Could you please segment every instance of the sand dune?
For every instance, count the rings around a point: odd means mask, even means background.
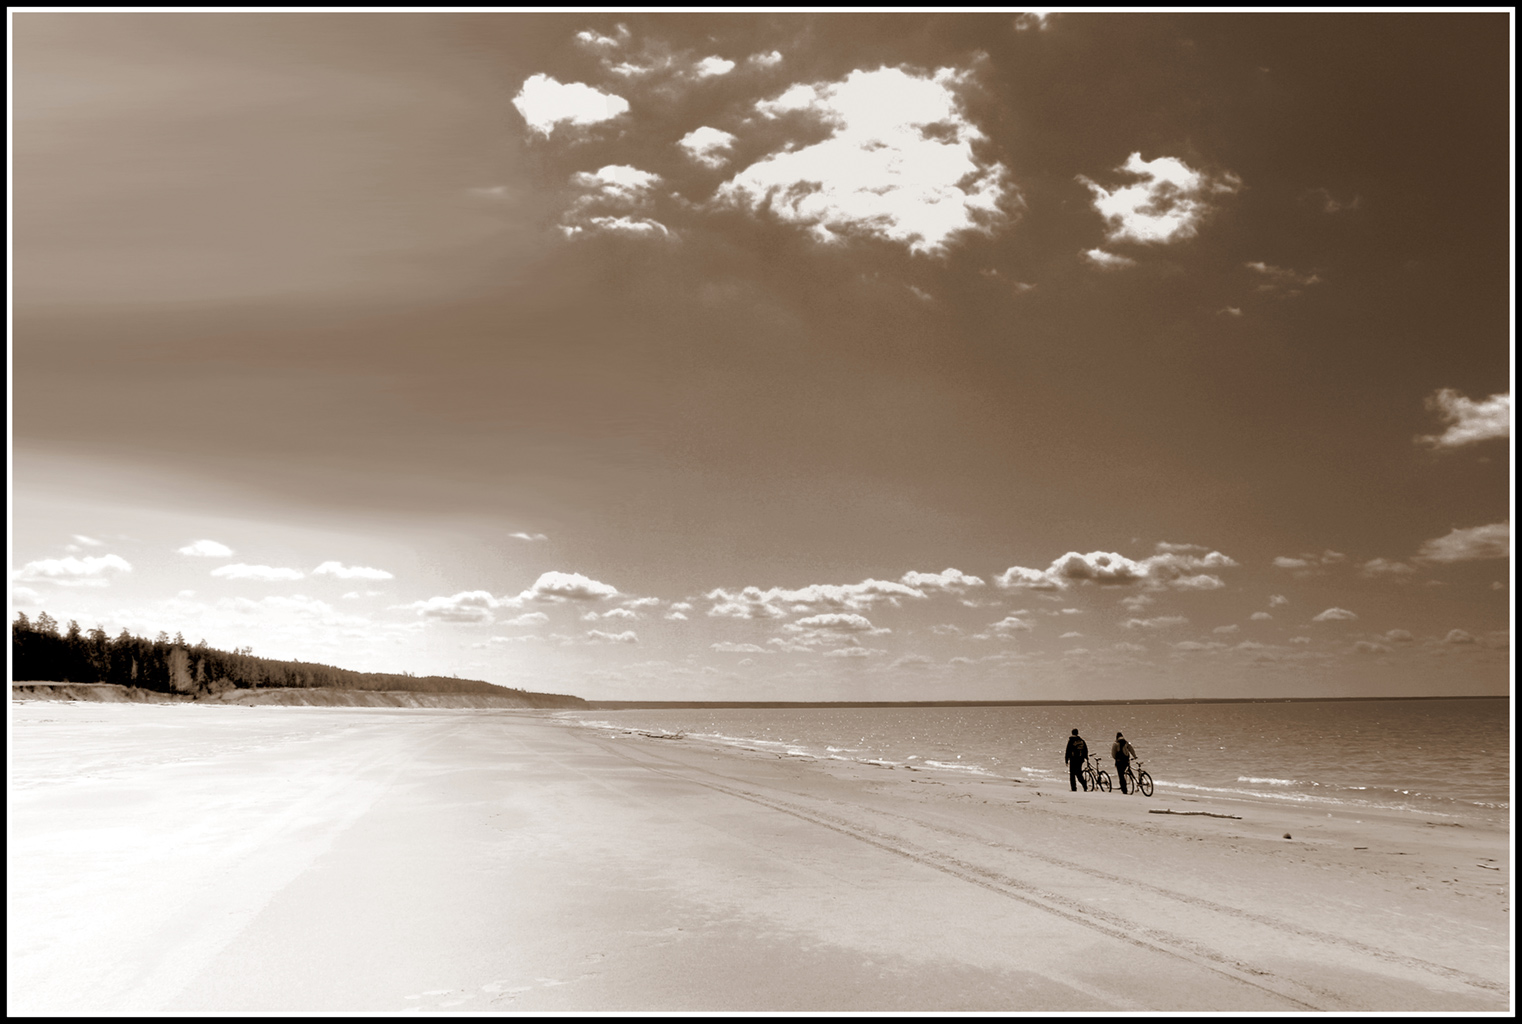
[[[1507,1010],[1510,1006],[1509,835],[1473,827],[1198,800],[1129,797],[753,753],[563,725],[539,712],[13,703],[9,1012],[16,1014],[222,1011],[975,1010]]]

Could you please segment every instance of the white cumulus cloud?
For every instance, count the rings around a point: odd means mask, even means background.
[[[1094,248],[1084,251],[1083,256],[1091,263],[1102,270],[1115,270],[1136,265],[1136,260],[1120,255],[1111,253],[1098,248]]]
[[[1345,620],[1354,620],[1359,617],[1354,612],[1338,607],[1331,607],[1313,617],[1312,621],[1319,622]]]
[[[1189,167],[1176,157],[1160,157],[1148,162],[1135,151],[1116,172],[1138,179],[1134,183],[1110,190],[1083,176],[1078,177],[1092,192],[1094,207],[1106,221],[1107,241],[1152,244],[1166,244],[1193,237],[1211,208],[1210,201],[1214,196],[1237,191],[1241,183],[1233,174],[1211,177]]]
[[[325,561],[313,570],[313,575],[330,575],[342,579],[364,579],[379,580],[395,578],[390,572],[381,569],[361,566],[346,566],[338,561]]]
[[[211,571],[210,575],[220,578],[265,581],[290,581],[304,578],[304,574],[298,570],[291,568],[236,563],[222,566]]]
[[[918,254],[942,254],[956,235],[969,231],[988,232],[1008,218],[1008,209],[1017,199],[1003,164],[980,161],[973,148],[985,135],[964,116],[953,89],[969,75],[946,67],[924,76],[887,66],[871,71],[858,69],[839,82],[796,84],[774,99],[757,103],[756,112],[769,120],[802,113],[832,129],[828,139],[775,152],[739,172],[717,190],[717,201],[807,227],[820,242],[837,242],[858,234],[899,242]]]
[[[131,572],[131,566],[125,559],[113,554],[99,556],[88,556],[81,558],[70,556],[60,559],[46,559],[29,562],[11,574],[14,582],[48,582],[66,586],[107,586],[109,581],[109,574]]]
[[[541,574],[532,586],[520,593],[513,601],[520,602],[531,600],[546,602],[585,601],[598,601],[618,596],[619,591],[611,585],[592,579],[581,574],[552,571]]]
[[[571,177],[571,184],[583,191],[562,216],[561,228],[568,238],[586,231],[599,231],[650,237],[665,237],[671,233],[665,225],[645,215],[650,205],[653,189],[662,181],[659,175],[626,165],[607,165],[594,172],[578,172]]]
[[[954,568],[948,568],[939,573],[912,571],[906,573],[900,578],[900,582],[907,586],[922,589],[942,590],[959,593],[967,589],[984,586],[984,579],[964,573]]]
[[[1090,583],[1102,586],[1144,586],[1151,589],[1169,588],[1198,590],[1222,588],[1225,584],[1210,572],[1238,566],[1234,560],[1218,551],[1207,551],[1202,546],[1161,544],[1158,553],[1140,560],[1133,560],[1117,553],[1098,551],[1083,553],[1071,551],[1057,559],[1045,570],[1016,566],[1008,569],[994,580],[1001,589],[1063,590],[1075,584]]]
[[[1495,394],[1482,401],[1475,401],[1450,388],[1443,388],[1426,398],[1426,408],[1438,414],[1448,427],[1441,435],[1419,436],[1416,441],[1439,449],[1451,449],[1491,439],[1510,438],[1511,398],[1509,393]]]
[[[179,554],[192,556],[207,557],[228,557],[233,554],[233,550],[225,545],[210,539],[201,539],[193,542],[177,550]]]
[[[437,596],[407,605],[424,618],[450,622],[490,622],[493,618],[493,611],[498,605],[497,600],[486,590],[460,592],[449,596]]]
[[[715,56],[709,56],[698,62],[694,70],[695,76],[700,78],[726,75],[735,68],[735,62]]]
[[[678,145],[696,162],[710,169],[716,169],[723,166],[729,160],[728,153],[736,138],[733,134],[710,127],[704,126],[693,130],[679,140]]]
[[[1425,542],[1421,547],[1416,557],[1423,561],[1443,563],[1499,558],[1510,558],[1509,523],[1501,522],[1472,528],[1454,529],[1444,536]]]
[[[616,117],[630,110],[628,102],[618,95],[604,92],[582,83],[561,83],[554,78],[541,73],[528,78],[512,102],[532,131],[547,137],[561,124],[580,126],[596,124]]]

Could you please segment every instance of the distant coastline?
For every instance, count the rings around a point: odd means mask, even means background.
[[[586,701],[585,707],[592,710],[687,709],[746,709],[769,708],[777,709],[832,708],[920,708],[1143,705],[1256,703],[1312,703],[1368,701],[1479,700],[1509,700],[1510,694],[1492,695],[1460,695],[1238,698],[1164,698],[1117,700],[996,700],[974,701],[822,701],[808,702],[784,701]]]

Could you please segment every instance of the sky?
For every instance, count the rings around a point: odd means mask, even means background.
[[[10,611],[369,671],[445,674],[605,700],[1000,700],[1505,694],[1511,689],[1511,14],[653,13],[65,13],[13,12]]]

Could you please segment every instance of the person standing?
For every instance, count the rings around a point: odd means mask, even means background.
[[[1136,756],[1134,749],[1124,737],[1122,732],[1117,732],[1115,741],[1112,745],[1111,754],[1115,764],[1117,778],[1123,795],[1128,792],[1127,787],[1126,772],[1132,759]]]
[[[1080,786],[1087,792],[1087,783],[1083,775],[1083,770],[1088,754],[1086,743],[1079,735],[1079,730],[1075,728],[1068,740],[1065,755],[1070,777],[1070,787],[1072,791],[1077,791]]]

